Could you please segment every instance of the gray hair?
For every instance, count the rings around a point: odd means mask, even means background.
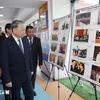
[[[11,25],[12,31],[14,28],[18,28],[19,23],[20,24],[24,24],[25,23],[21,20],[14,20]]]

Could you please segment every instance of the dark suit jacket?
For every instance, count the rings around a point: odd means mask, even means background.
[[[34,36],[33,39],[33,43],[31,48],[32,58],[35,69],[36,71],[37,65],[38,57],[39,59],[39,65],[42,65],[42,59],[43,61],[42,54],[42,49],[40,39],[38,37]]]
[[[30,52],[29,45],[27,39],[24,37],[22,40],[24,48],[24,55],[21,50],[12,36],[11,36],[7,38],[3,41],[2,46],[2,54],[1,56],[2,60],[2,64],[1,62],[2,66],[3,76],[3,80],[5,84],[9,82],[11,82],[17,84],[21,82],[23,82],[27,79],[31,79],[31,71],[33,71],[32,62]]]

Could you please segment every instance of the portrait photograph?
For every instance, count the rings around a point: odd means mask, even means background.
[[[58,34],[52,34],[52,41],[58,41]]]
[[[95,43],[100,43],[100,31],[96,31],[96,34]]]
[[[62,67],[63,67],[64,59],[64,57],[60,56],[58,56],[57,63],[57,65],[61,66]]]
[[[94,50],[93,60],[99,63],[100,63],[100,46],[96,46],[95,45]]]
[[[49,60],[50,62],[55,63],[56,57],[56,55],[51,53],[50,52]]]
[[[59,29],[59,22],[54,22],[53,30],[56,31],[60,30]]]
[[[59,44],[55,43],[51,43],[51,51],[54,51],[54,53],[57,49],[57,45]]]
[[[72,63],[70,69],[70,71],[74,72],[81,75],[84,75],[85,67],[85,63],[78,61],[77,61],[73,59],[72,58]]]
[[[66,44],[60,44],[59,51],[59,53],[65,54],[66,48]]]
[[[91,74],[90,79],[91,79],[95,81],[100,83],[100,66],[98,66],[92,65]]]

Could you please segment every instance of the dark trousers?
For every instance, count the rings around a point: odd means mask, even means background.
[[[6,94],[4,93],[5,100],[10,100],[10,88],[5,86],[3,83],[3,87],[4,91],[9,91],[9,94]]]
[[[32,76],[32,83],[33,89],[35,89],[35,85],[36,75],[36,70]]]
[[[10,94],[11,96],[10,92],[11,92],[9,87],[6,87],[6,86],[3,81],[3,76],[1,74],[1,78],[3,86],[3,90],[5,91],[9,91],[9,94],[6,94],[4,93],[5,100],[10,100]]]
[[[26,81],[20,84],[18,83],[17,85],[16,83],[14,84],[13,82],[11,90],[12,94],[12,100],[20,100],[20,93],[21,87],[22,87],[24,95],[25,95],[25,100],[34,100],[33,94],[33,90],[31,80],[29,80],[27,79]]]

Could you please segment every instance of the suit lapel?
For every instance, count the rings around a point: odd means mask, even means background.
[[[24,49],[24,57],[26,53],[27,55],[27,48],[24,38],[22,38],[23,45]]]
[[[16,50],[17,51],[23,56],[24,56],[21,50],[16,42],[12,36],[11,37],[11,42],[13,46]]]
[[[32,46],[34,46],[35,42],[35,38],[36,39],[34,35],[33,40]]]

